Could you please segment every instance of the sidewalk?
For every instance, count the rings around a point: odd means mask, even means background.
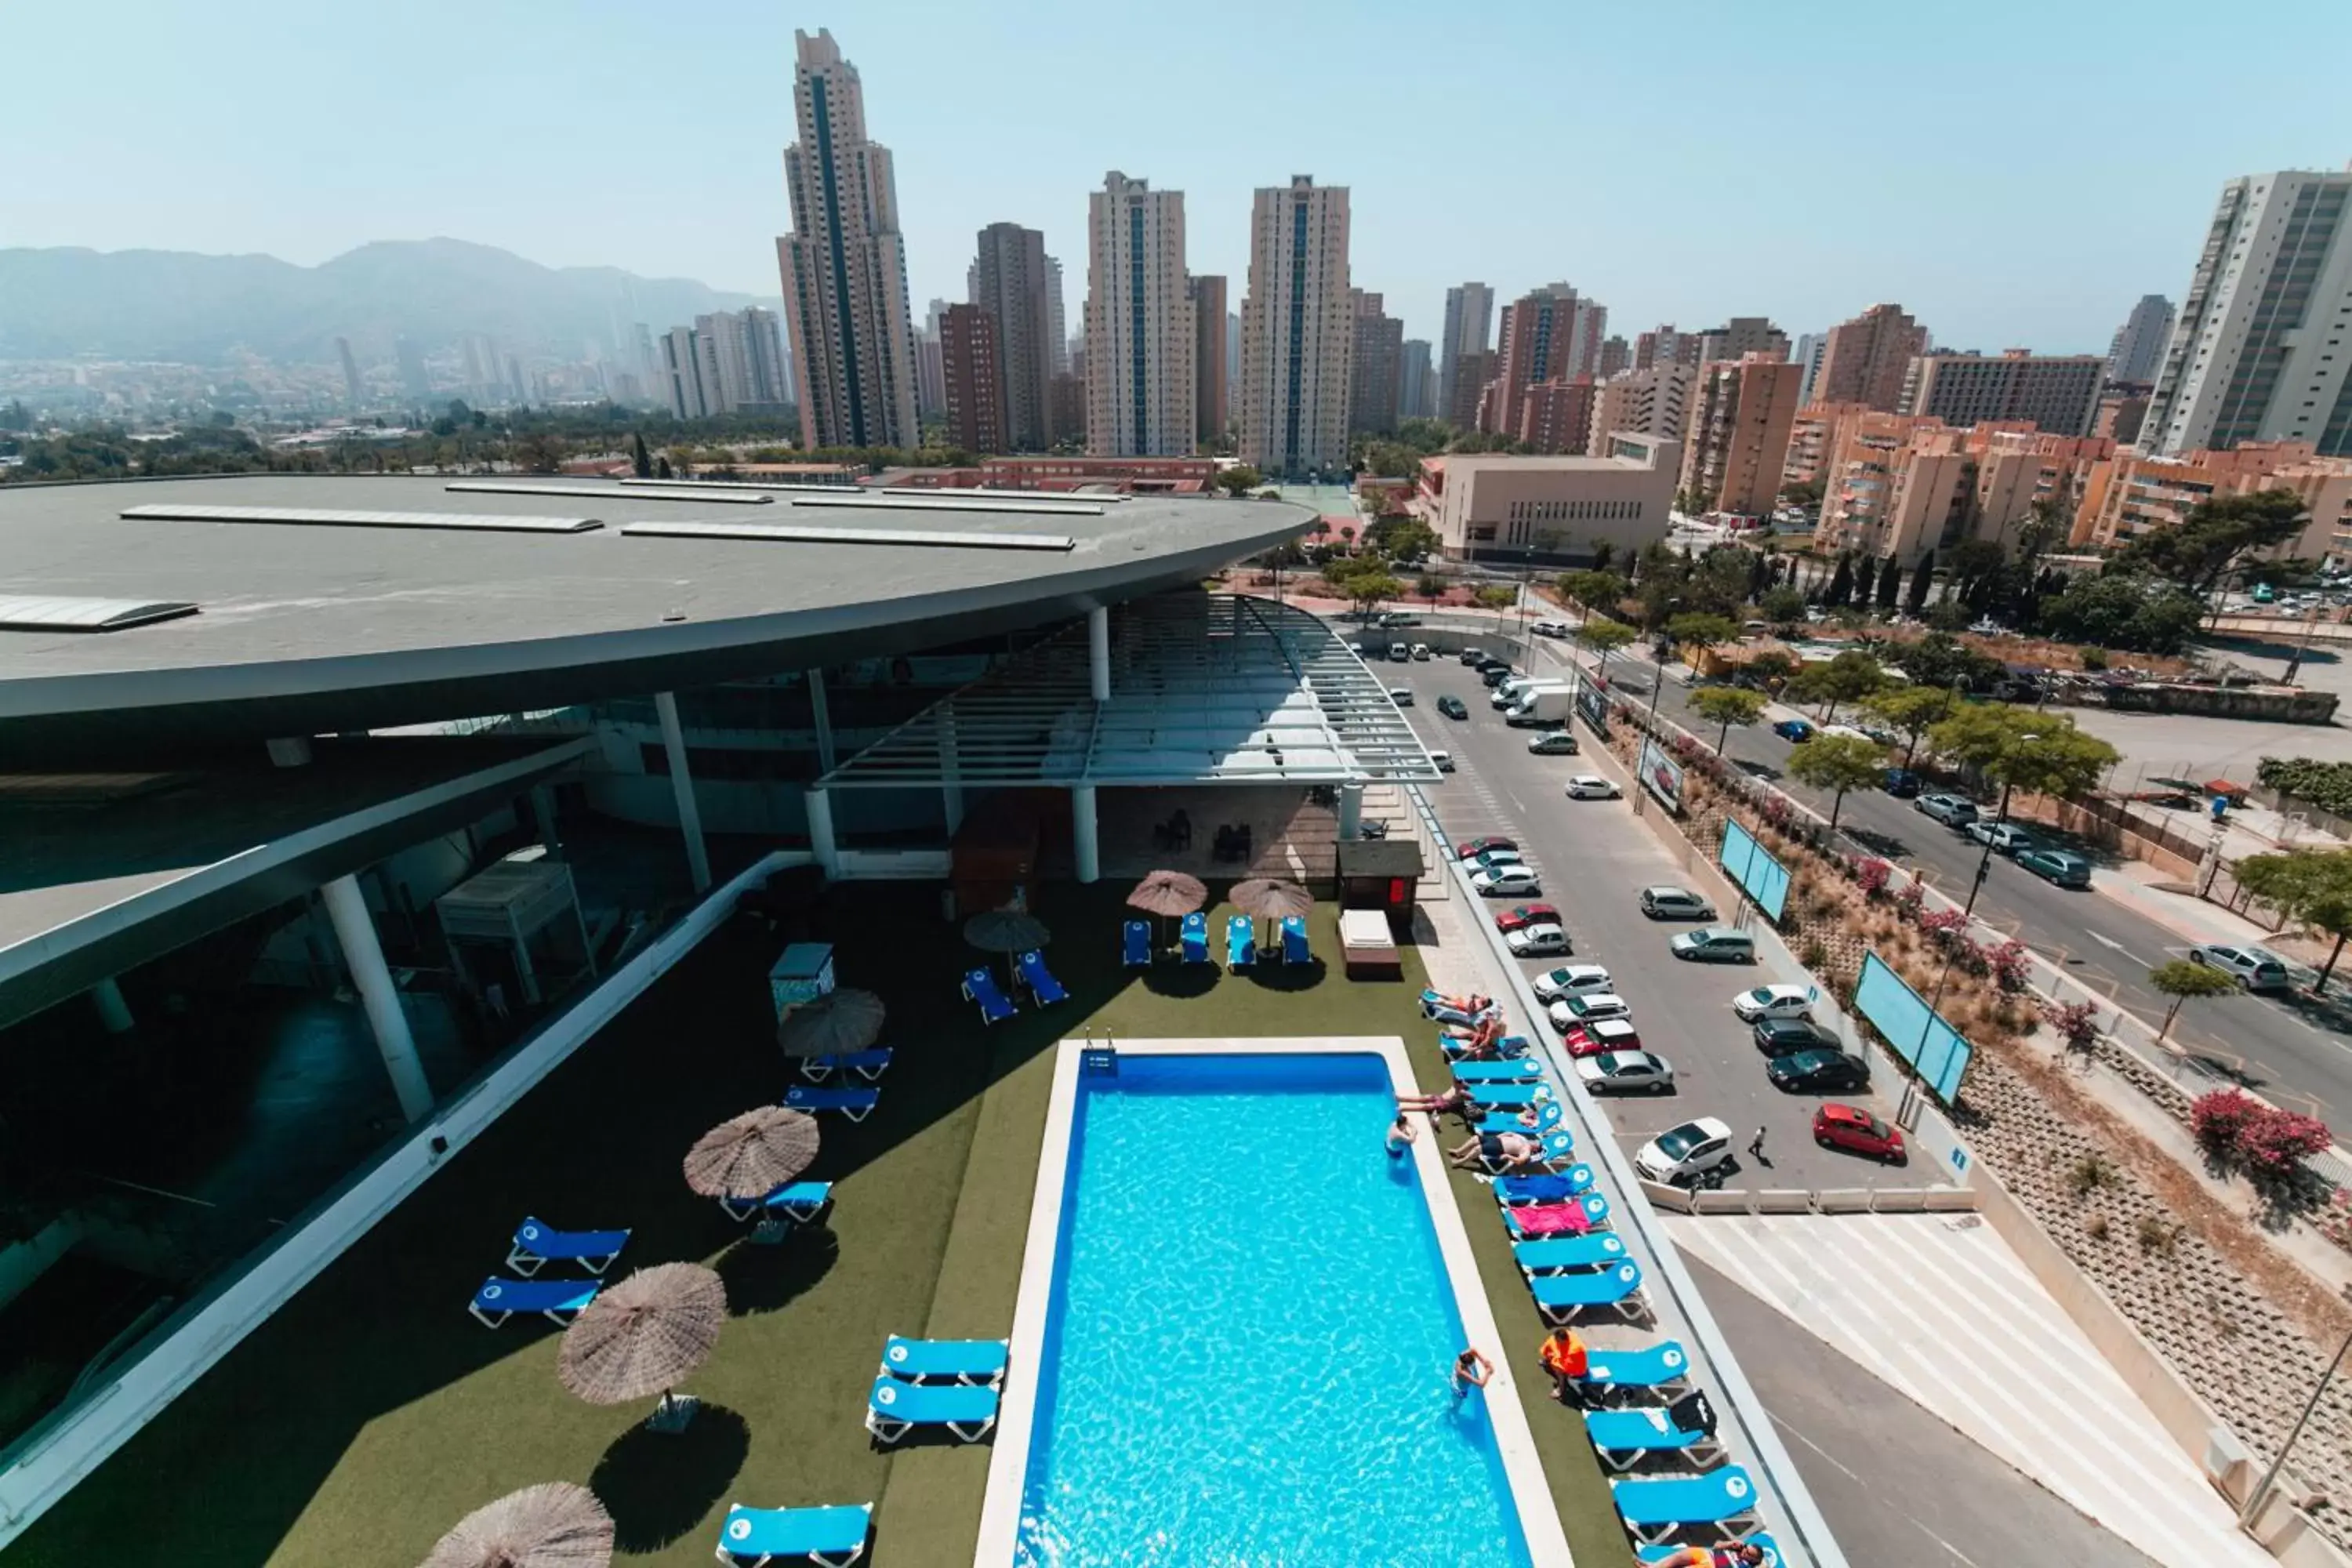
[[[2093,889],[2192,943],[2215,942],[2262,947],[2315,970],[2326,955],[2308,952],[2314,944],[2302,938],[2273,933],[2254,921],[2196,896],[2184,884],[2150,863],[2126,859],[2113,868],[2094,868]]]

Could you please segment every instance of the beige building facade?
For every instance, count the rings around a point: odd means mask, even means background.
[[[1341,469],[1346,465],[1355,323],[1349,277],[1349,193],[1346,187],[1321,186],[1301,174],[1286,186],[1259,188],[1253,203],[1248,289],[1242,316],[1242,363],[1239,388],[1239,454],[1242,461],[1273,477]]]
[[[1736,362],[1703,365],[1690,405],[1682,460],[1681,488],[1700,497],[1709,511],[1745,517],[1769,516],[1780,489],[1803,368],[1762,353],[1751,353]]]
[[[2162,457],[2123,448],[2092,468],[2074,521],[2071,542],[2102,549],[2116,547],[2145,532],[2179,522],[2196,505],[2211,498],[2275,489],[2291,489],[2303,499],[2312,516],[2301,535],[2274,553],[2285,558],[2352,560],[2352,458],[2319,457],[2310,442],[2247,442],[2227,451],[2200,450]]]
[[[1442,548],[1452,556],[1542,563],[1590,561],[1598,543],[1606,541],[1620,558],[1665,538],[1681,461],[1680,442],[1626,431],[1609,435],[1602,455],[1553,456],[1455,455],[1427,459],[1413,508],[1439,535]]]

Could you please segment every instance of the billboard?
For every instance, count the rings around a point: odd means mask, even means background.
[[[1640,753],[1638,770],[1642,785],[1676,815],[1681,814],[1684,780],[1683,767],[1653,738],[1645,737]]]
[[[1607,697],[1592,685],[1581,685],[1576,698],[1576,707],[1590,727],[1605,737],[1609,730],[1609,708]]]
[[[1875,1028],[1900,1058],[1912,1065],[1923,1082],[1946,1106],[1952,1104],[1973,1051],[1969,1042],[1926,1003],[1895,971],[1873,953],[1865,957],[1854,995],[1854,1010]]]
[[[1718,858],[1723,869],[1756,903],[1776,925],[1784,918],[1790,878],[1787,868],[1736,821],[1726,821]]]

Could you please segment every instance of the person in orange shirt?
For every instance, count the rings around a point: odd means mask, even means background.
[[[1645,1565],[1645,1568],[1756,1568],[1766,1561],[1762,1548],[1751,1542],[1725,1548],[1686,1547],[1665,1558]]]
[[[1589,1362],[1587,1347],[1571,1328],[1564,1325],[1553,1329],[1541,1343],[1538,1361],[1553,1379],[1552,1398],[1563,1404],[1582,1405],[1580,1382],[1586,1375]]]

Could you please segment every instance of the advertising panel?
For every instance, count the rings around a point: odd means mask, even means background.
[[[1969,1042],[1941,1016],[1931,1012],[1927,1003],[1892,969],[1873,953],[1866,955],[1855,991],[1855,1009],[1919,1075],[1925,1085],[1948,1107],[1953,1101],[1973,1051]]]
[[[1682,766],[1654,739],[1645,737],[1640,754],[1638,770],[1642,785],[1676,815],[1682,812],[1684,773]]]
[[[1718,862],[1731,879],[1748,894],[1776,925],[1784,916],[1790,879],[1786,868],[1736,821],[1726,821]]]

